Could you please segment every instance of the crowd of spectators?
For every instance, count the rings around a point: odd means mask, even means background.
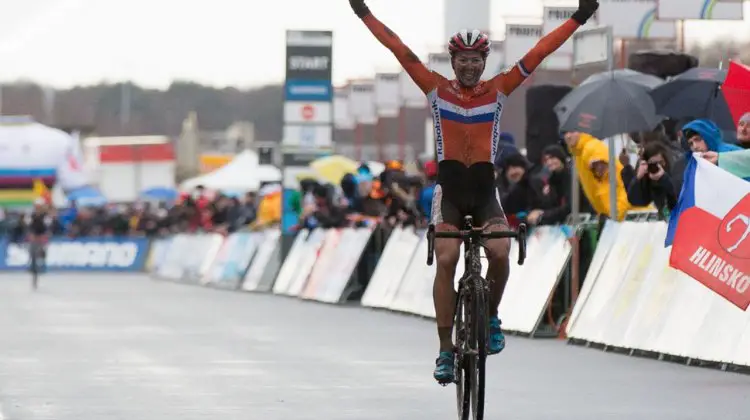
[[[57,209],[42,202],[37,202],[32,212],[26,212],[7,210],[0,213],[0,228],[12,241],[21,241],[28,234],[33,211],[45,213],[50,234],[71,237],[96,236],[157,236],[180,232],[209,231],[223,233],[230,233],[256,222],[256,193],[249,193],[240,198],[208,193],[204,188],[200,187],[190,194],[183,194],[173,203],[159,202],[161,203],[146,202],[127,204],[117,204],[94,207],[81,207],[73,203],[67,208]]]
[[[503,132],[495,164],[497,194],[512,227],[523,221],[533,226],[564,223],[571,212],[572,192],[571,174],[574,165],[580,181],[580,212],[606,216],[610,213],[609,155],[607,143],[583,133],[565,133],[542,151],[540,161],[532,162],[517,148],[511,135]],[[281,185],[267,185],[258,192],[250,192],[241,197],[231,197],[199,187],[189,193],[183,193],[174,203],[154,202],[109,205],[95,208],[72,205],[64,210],[49,207],[45,210],[52,234],[72,237],[85,236],[155,236],[181,232],[209,231],[227,234],[242,229],[278,224],[281,220]],[[432,196],[437,178],[437,164],[433,159],[415,165],[417,172],[407,172],[402,162],[390,161],[383,172],[375,176],[364,163],[356,173],[345,175],[338,185],[307,179],[301,181],[299,191],[293,192],[287,211],[295,213],[296,229],[329,228],[372,225],[376,223],[410,225],[425,227],[431,215]],[[632,133],[628,136],[638,147],[635,159],[623,148],[617,162],[617,206],[619,220],[630,210],[651,209],[666,221],[679,196],[686,160],[690,152],[700,152],[709,162],[718,163],[718,153],[734,150],[750,149],[750,113],[738,121],[737,145],[724,142],[722,132],[710,119],[700,119],[669,122],[648,133]],[[14,240],[21,240],[27,232],[30,214],[0,209],[0,231]]]

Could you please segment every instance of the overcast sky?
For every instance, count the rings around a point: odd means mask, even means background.
[[[217,86],[248,87],[283,81],[284,75],[285,29],[323,29],[335,31],[334,60],[334,83],[342,83],[348,78],[372,76],[375,71],[394,70],[398,68],[390,53],[377,43],[352,13],[346,0],[127,0],[8,0],[3,2],[0,25],[0,81],[25,79],[60,87],[109,81],[131,80],[148,87],[165,87],[174,79],[189,80]],[[435,0],[369,0],[370,8],[421,56],[438,49],[442,41],[442,2]],[[687,42],[707,41],[721,37],[750,37],[750,21],[742,22],[692,22],[688,24]],[[497,39],[504,31],[504,16],[541,16],[541,0],[493,0],[492,29]],[[750,15],[750,3],[745,3],[745,16]]]

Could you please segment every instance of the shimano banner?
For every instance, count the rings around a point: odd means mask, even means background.
[[[144,238],[95,238],[74,239],[64,238],[56,238],[51,240],[47,247],[46,267],[48,271],[140,271],[144,269],[149,247],[149,240]],[[28,270],[30,259],[28,249],[28,244],[18,244],[5,240],[0,242],[0,270]]]

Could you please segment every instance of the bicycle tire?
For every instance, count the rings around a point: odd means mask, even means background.
[[[472,302],[472,333],[473,337],[471,341],[476,350],[476,354],[472,359],[472,383],[471,392],[472,412],[474,420],[483,420],[484,416],[486,373],[486,364],[488,344],[487,339],[489,332],[488,315],[486,302],[487,298],[487,292],[485,286],[485,280],[478,275],[474,275],[471,283],[473,295],[471,300]]]
[[[456,348],[456,352],[454,364],[455,368],[455,378],[457,398],[457,409],[460,420],[469,420],[470,408],[470,382],[468,382],[468,367],[467,360],[463,353],[468,348],[466,328],[468,324],[468,307],[464,304],[463,291],[460,286],[456,299],[456,309],[454,319],[454,341]]]

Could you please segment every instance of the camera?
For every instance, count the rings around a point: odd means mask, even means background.
[[[652,174],[655,174],[659,172],[660,171],[660,167],[658,163],[648,163],[648,172]]]

